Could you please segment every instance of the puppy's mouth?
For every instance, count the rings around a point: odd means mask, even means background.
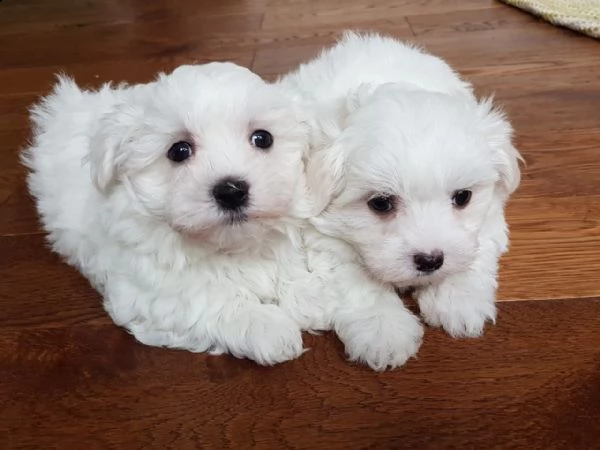
[[[447,273],[444,269],[441,269],[436,271],[430,272],[416,272],[415,278],[419,283],[419,281],[425,283],[436,282],[446,277]]]
[[[441,281],[446,277],[446,274],[440,271],[437,271],[432,273],[423,273],[417,272],[412,277],[402,280],[395,280],[393,283],[394,287],[399,290],[413,289],[439,283]]]
[[[186,236],[195,238],[206,239],[220,231],[241,226],[251,220],[246,212],[241,211],[231,211],[223,213],[216,217],[209,223],[196,223],[181,225],[183,224],[171,223],[172,228],[179,233]]]
[[[242,211],[231,211],[224,215],[223,223],[228,226],[233,226],[245,223],[249,220],[248,214]]]

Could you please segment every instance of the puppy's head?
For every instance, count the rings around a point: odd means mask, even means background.
[[[302,159],[306,144],[306,133],[282,92],[248,70],[230,63],[213,63],[200,66],[184,66],[150,84],[126,88],[111,112],[103,117],[94,136],[89,160],[93,179],[100,190],[106,193],[118,187],[126,189],[133,206],[146,215],[167,223],[176,231],[222,247],[238,246],[243,242],[259,240],[266,232],[282,226],[293,215],[304,185]]]
[[[384,85],[348,101],[348,114],[339,136],[329,148],[325,148],[315,154],[308,169],[309,181],[318,203],[328,206],[312,222],[324,234],[343,239],[355,247],[368,269],[379,279],[401,287],[428,284],[454,273],[465,270],[473,261],[478,250],[478,236],[493,207],[497,212],[519,183],[518,153],[511,144],[511,127],[501,114],[493,110],[491,102],[478,103],[472,98],[450,96],[388,85]]]

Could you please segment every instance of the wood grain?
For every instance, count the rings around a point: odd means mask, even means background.
[[[133,25],[125,23],[110,23],[90,27],[72,28],[32,33],[17,33],[3,36],[3,45],[0,49],[0,57],[5,68],[36,67],[50,65],[65,65],[77,62],[81,63],[125,59],[130,55],[135,55],[140,58],[160,58],[174,53],[187,55],[202,54],[211,59],[217,54],[227,57],[228,50],[225,44],[230,34],[225,33],[217,38],[212,38],[218,29],[214,21],[204,19],[201,12],[184,16],[179,16],[175,19],[165,19],[137,22]],[[223,18],[234,31],[240,29],[248,31],[260,26],[261,16]],[[73,44],[77,39],[86,42],[86,51]],[[31,58],[29,53],[22,52],[23,46],[36,54],[36,58]],[[155,30],[161,30],[160,34]]]
[[[28,419],[0,423],[2,448],[66,446],[101,448],[128,448],[158,445],[171,448],[491,448],[596,448],[600,424],[600,370],[599,299],[509,303],[501,305],[499,326],[490,329],[483,340],[453,340],[438,331],[430,331],[418,358],[400,371],[379,374],[344,362],[338,342],[332,336],[306,337],[311,350],[298,360],[272,368],[263,368],[246,361],[151,348],[137,344],[125,332],[107,324],[80,323],[67,327],[0,330],[0,366],[7,375],[0,383],[4,417]]]
[[[0,448],[254,448],[594,449],[600,441],[600,91],[600,48],[597,41],[550,25],[493,0],[359,0],[351,2],[340,0],[183,0],[143,2],[139,0],[3,0],[0,7],[0,239]],[[514,123],[517,145],[527,161],[522,184],[507,210],[512,239],[511,250],[501,261],[499,321],[479,340],[453,340],[437,330],[428,330],[421,352],[401,370],[379,374],[346,362],[339,342],[332,336],[305,336],[310,351],[296,361],[265,369],[247,361],[145,347],[112,323],[103,310],[100,297],[79,274],[47,249],[17,156],[28,138],[27,107],[51,86],[55,72],[71,73],[84,86],[96,86],[108,80],[142,82],[182,64],[231,59],[271,78],[314,55],[347,28],[382,31],[415,42],[447,59],[485,95],[494,94]]]
[[[265,13],[264,29],[278,29],[285,33],[289,31],[289,25],[293,24],[296,28],[311,28],[319,25],[337,23],[347,24],[347,28],[362,28],[365,22],[372,20],[379,20],[384,22],[391,18],[408,17],[418,14],[435,12],[445,14],[456,10],[465,11],[495,9],[501,8],[491,0],[461,0],[459,5],[452,0],[425,0],[417,2],[410,0],[379,0],[376,4],[368,1],[348,2],[341,0],[331,0],[320,2],[309,0],[302,0],[290,2],[286,0],[276,0],[271,2],[271,7]]]
[[[578,197],[547,197],[541,203],[539,198],[519,198],[514,200],[509,207],[507,217],[512,226],[511,243],[511,252],[502,260],[499,299],[535,299],[583,297],[600,295],[600,279],[597,265],[600,252],[600,216],[597,212],[597,207],[600,203],[600,196],[580,196]]]

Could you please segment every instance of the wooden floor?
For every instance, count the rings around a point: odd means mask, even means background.
[[[531,16],[492,0],[152,0],[5,0],[0,3],[0,305],[0,448],[264,448],[599,449],[600,441],[600,42],[540,22]],[[46,249],[16,155],[29,136],[26,107],[39,95],[47,92],[55,72],[64,70],[91,87],[111,79],[138,82],[183,63],[231,59],[269,77],[285,71],[330,42],[345,28],[375,29],[418,42],[449,61],[475,84],[480,94],[495,93],[516,126],[518,146],[527,160],[523,183],[507,210],[512,230],[512,251],[503,259],[498,323],[480,340],[453,340],[437,330],[428,330],[420,356],[400,370],[379,374],[345,363],[341,346],[332,336],[306,336],[311,350],[298,360],[267,370],[246,361],[145,347],[110,322],[100,305],[100,299],[83,278]]]

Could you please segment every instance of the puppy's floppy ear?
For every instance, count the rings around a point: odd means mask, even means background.
[[[322,213],[334,199],[340,195],[343,189],[343,183],[348,147],[344,141],[343,131],[347,125],[349,116],[357,109],[366,102],[377,87],[376,85],[362,84],[337,101],[323,107],[314,114],[314,122],[311,127],[314,131],[311,137],[311,150],[306,166],[308,186],[312,197],[315,215]]]
[[[306,167],[307,183],[313,204],[313,214],[317,215],[323,212],[328,206],[341,192],[343,185],[344,167],[345,161],[343,148],[339,145],[323,142],[316,145],[320,148],[315,150],[309,158]]]
[[[126,153],[123,148],[131,138],[136,128],[136,117],[138,113],[137,109],[125,103],[115,102],[109,111],[103,114],[99,121],[90,141],[90,150],[87,160],[90,166],[90,171],[93,182],[101,192],[106,192],[117,179],[126,158]],[[98,94],[108,94],[103,91]]]
[[[479,102],[479,114],[483,124],[483,129],[487,140],[493,151],[493,156],[494,164],[500,176],[501,187],[506,197],[510,196],[517,188],[520,182],[520,168],[519,163],[524,161],[516,148],[512,144],[513,131],[512,127],[503,112],[494,107],[492,97]]]
[[[343,138],[343,131],[346,125],[348,116],[362,104],[371,91],[371,87],[362,86],[335,102],[312,110],[311,118],[309,122],[312,133],[310,138],[311,144],[306,168],[307,182],[313,204],[313,213],[317,215],[323,212],[328,206],[342,191],[347,150]]]

